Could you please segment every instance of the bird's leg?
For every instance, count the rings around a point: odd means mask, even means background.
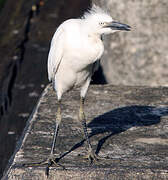
[[[61,103],[59,100],[58,107],[56,115],[55,129],[54,134],[52,145],[50,155],[52,156],[54,154],[55,144],[56,146],[56,141],[59,129],[59,126],[61,122]]]
[[[48,177],[49,173],[49,167],[53,164],[57,166],[59,166],[63,168],[64,170],[65,168],[65,167],[61,165],[57,162],[57,160],[54,156],[54,151],[56,143],[56,141],[59,129],[59,126],[61,122],[61,101],[58,101],[58,107],[56,115],[55,128],[52,144],[50,154],[47,160],[41,161],[42,162],[32,163],[26,163],[21,166],[35,166],[46,165],[46,169],[45,173]]]
[[[94,152],[92,148],[88,134],[87,128],[85,115],[84,112],[84,98],[81,97],[80,102],[79,117],[82,123],[84,133],[86,141],[87,141],[88,149],[88,154],[86,158],[88,158],[91,164],[93,161],[97,161],[98,160],[97,156]]]
[[[46,175],[49,170],[49,167],[53,164],[59,166],[61,166],[64,170],[64,167],[56,162],[56,158],[54,156],[54,151],[56,143],[56,141],[59,129],[59,126],[61,122],[62,117],[61,119],[61,101],[58,101],[58,107],[56,115],[55,128],[53,139],[51,149],[50,155],[49,156],[47,165],[46,170]]]

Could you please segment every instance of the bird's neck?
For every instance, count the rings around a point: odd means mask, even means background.
[[[101,35],[94,33],[88,33],[88,36],[89,40],[94,41],[96,43],[97,42],[98,43],[102,42]]]
[[[100,39],[101,41],[101,34],[97,31],[96,27],[94,30],[94,27],[91,22],[88,22],[84,21],[83,25],[83,29],[85,33],[85,35],[86,33],[89,38]]]

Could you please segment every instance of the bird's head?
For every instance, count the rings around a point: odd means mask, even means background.
[[[83,19],[86,23],[88,27],[89,30],[92,31],[97,34],[101,35],[106,34],[110,34],[120,30],[129,31],[131,30],[131,27],[129,25],[118,22],[113,20],[113,19],[109,14],[99,7],[95,5],[93,5],[91,9],[84,14]]]

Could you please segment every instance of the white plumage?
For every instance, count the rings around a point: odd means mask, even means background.
[[[100,8],[94,5],[91,10],[85,13],[83,17],[79,19],[70,19],[62,23],[58,28],[53,37],[48,58],[48,76],[49,80],[54,82],[54,88],[57,92],[58,100],[60,100],[63,93],[75,86],[81,86],[82,89],[81,96],[85,96],[91,79],[91,77],[94,71],[95,62],[99,60],[103,54],[104,48],[103,41],[102,43],[101,36],[104,34],[114,33],[117,30],[110,27],[106,27],[108,24],[113,22],[113,20],[109,14],[108,14]]]
[[[80,86],[84,85],[88,78],[91,79],[93,64],[96,61],[100,58],[103,52],[104,48],[102,41],[100,39],[92,38],[92,36],[88,37],[84,30],[81,26],[84,26],[83,20],[79,19],[72,19],[66,21],[62,24],[60,26],[55,33],[52,41],[48,59],[48,70],[49,80],[54,81],[54,87],[57,93],[58,99],[60,99],[63,93],[75,86],[80,85]],[[94,47],[91,46],[94,42]]]

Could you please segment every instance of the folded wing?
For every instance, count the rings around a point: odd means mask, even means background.
[[[64,39],[64,31],[62,27],[60,26],[55,33],[51,42],[51,45],[48,57],[48,77],[49,81],[54,81],[55,75],[56,74],[62,59],[63,55],[64,43],[63,45]]]

